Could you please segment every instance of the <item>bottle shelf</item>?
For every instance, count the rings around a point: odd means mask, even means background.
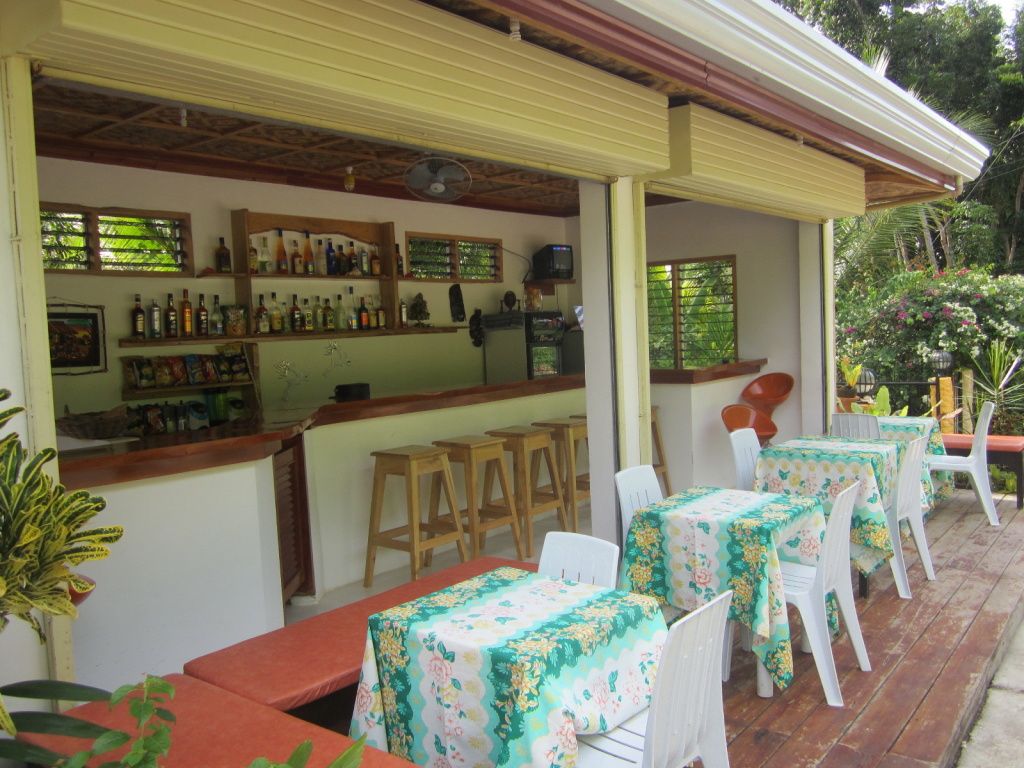
[[[390,280],[389,276],[383,275],[373,275],[369,276],[363,275],[356,276],[344,275],[316,275],[273,273],[256,273],[258,274],[241,275],[255,280],[260,279],[298,279],[312,281],[373,281]]]
[[[122,400],[137,400],[167,398],[179,395],[193,394],[212,390],[250,388],[254,386],[254,381],[220,382],[207,384],[182,385],[167,387],[137,388],[122,388]]]
[[[225,336],[191,337],[168,339],[141,339],[123,338],[118,340],[118,346],[122,348],[136,348],[207,344],[219,344],[235,342],[260,342],[295,341],[340,338],[366,338],[384,336],[449,333],[454,333],[467,326],[440,326],[418,327],[413,326],[399,329],[376,329],[360,331],[352,330],[321,332],[269,334],[255,334],[243,336]]]

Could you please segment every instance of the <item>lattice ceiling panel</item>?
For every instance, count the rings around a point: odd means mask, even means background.
[[[138,147],[149,147],[162,150],[173,150],[195,141],[194,137],[187,132],[162,129],[133,122],[124,122],[106,126],[91,134],[94,139],[107,143],[122,143]]]
[[[345,158],[320,152],[296,151],[273,157],[268,158],[266,162],[273,165],[294,168],[306,168],[320,172],[326,172],[342,168],[347,164]]]

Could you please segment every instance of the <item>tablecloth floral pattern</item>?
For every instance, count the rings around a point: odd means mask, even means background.
[[[729,589],[734,591],[729,618],[743,623],[754,632],[753,649],[779,688],[787,687],[793,676],[791,642],[779,559],[815,564],[823,541],[826,519],[818,499],[697,486],[635,512],[626,540],[620,586],[690,611]]]
[[[919,437],[928,436],[926,455],[946,455],[938,420],[931,417],[890,416],[877,418],[882,439],[911,441]],[[926,512],[932,509],[936,501],[948,498],[952,495],[953,486],[952,473],[946,472],[930,472],[926,462],[922,470],[922,506]]]
[[[818,436],[798,438],[763,448],[758,457],[755,473],[755,490],[817,497],[822,501],[827,515],[836,495],[855,481],[861,480],[861,487],[855,502],[851,529],[851,560],[861,573],[870,574],[893,556],[893,550],[884,509],[895,499],[898,468],[906,449],[906,442],[901,440],[852,440],[840,437]]]
[[[368,743],[419,765],[438,768],[500,766],[574,766],[577,752],[576,734],[608,731],[649,705],[657,663],[668,632],[656,599],[587,584],[556,580],[506,566],[435,593],[371,616],[351,727],[352,736],[367,735]]]

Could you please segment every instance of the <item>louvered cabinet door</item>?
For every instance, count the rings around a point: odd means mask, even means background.
[[[285,443],[285,447],[273,457],[279,551],[283,599],[287,601],[295,593],[311,594],[315,591],[311,561],[310,531],[303,449],[300,437]]]

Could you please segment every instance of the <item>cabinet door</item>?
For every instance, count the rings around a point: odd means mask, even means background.
[[[287,600],[296,593],[312,594],[314,590],[311,555],[310,531],[303,449],[301,436],[285,443],[285,447],[273,457],[275,492],[280,563],[283,599]]]

